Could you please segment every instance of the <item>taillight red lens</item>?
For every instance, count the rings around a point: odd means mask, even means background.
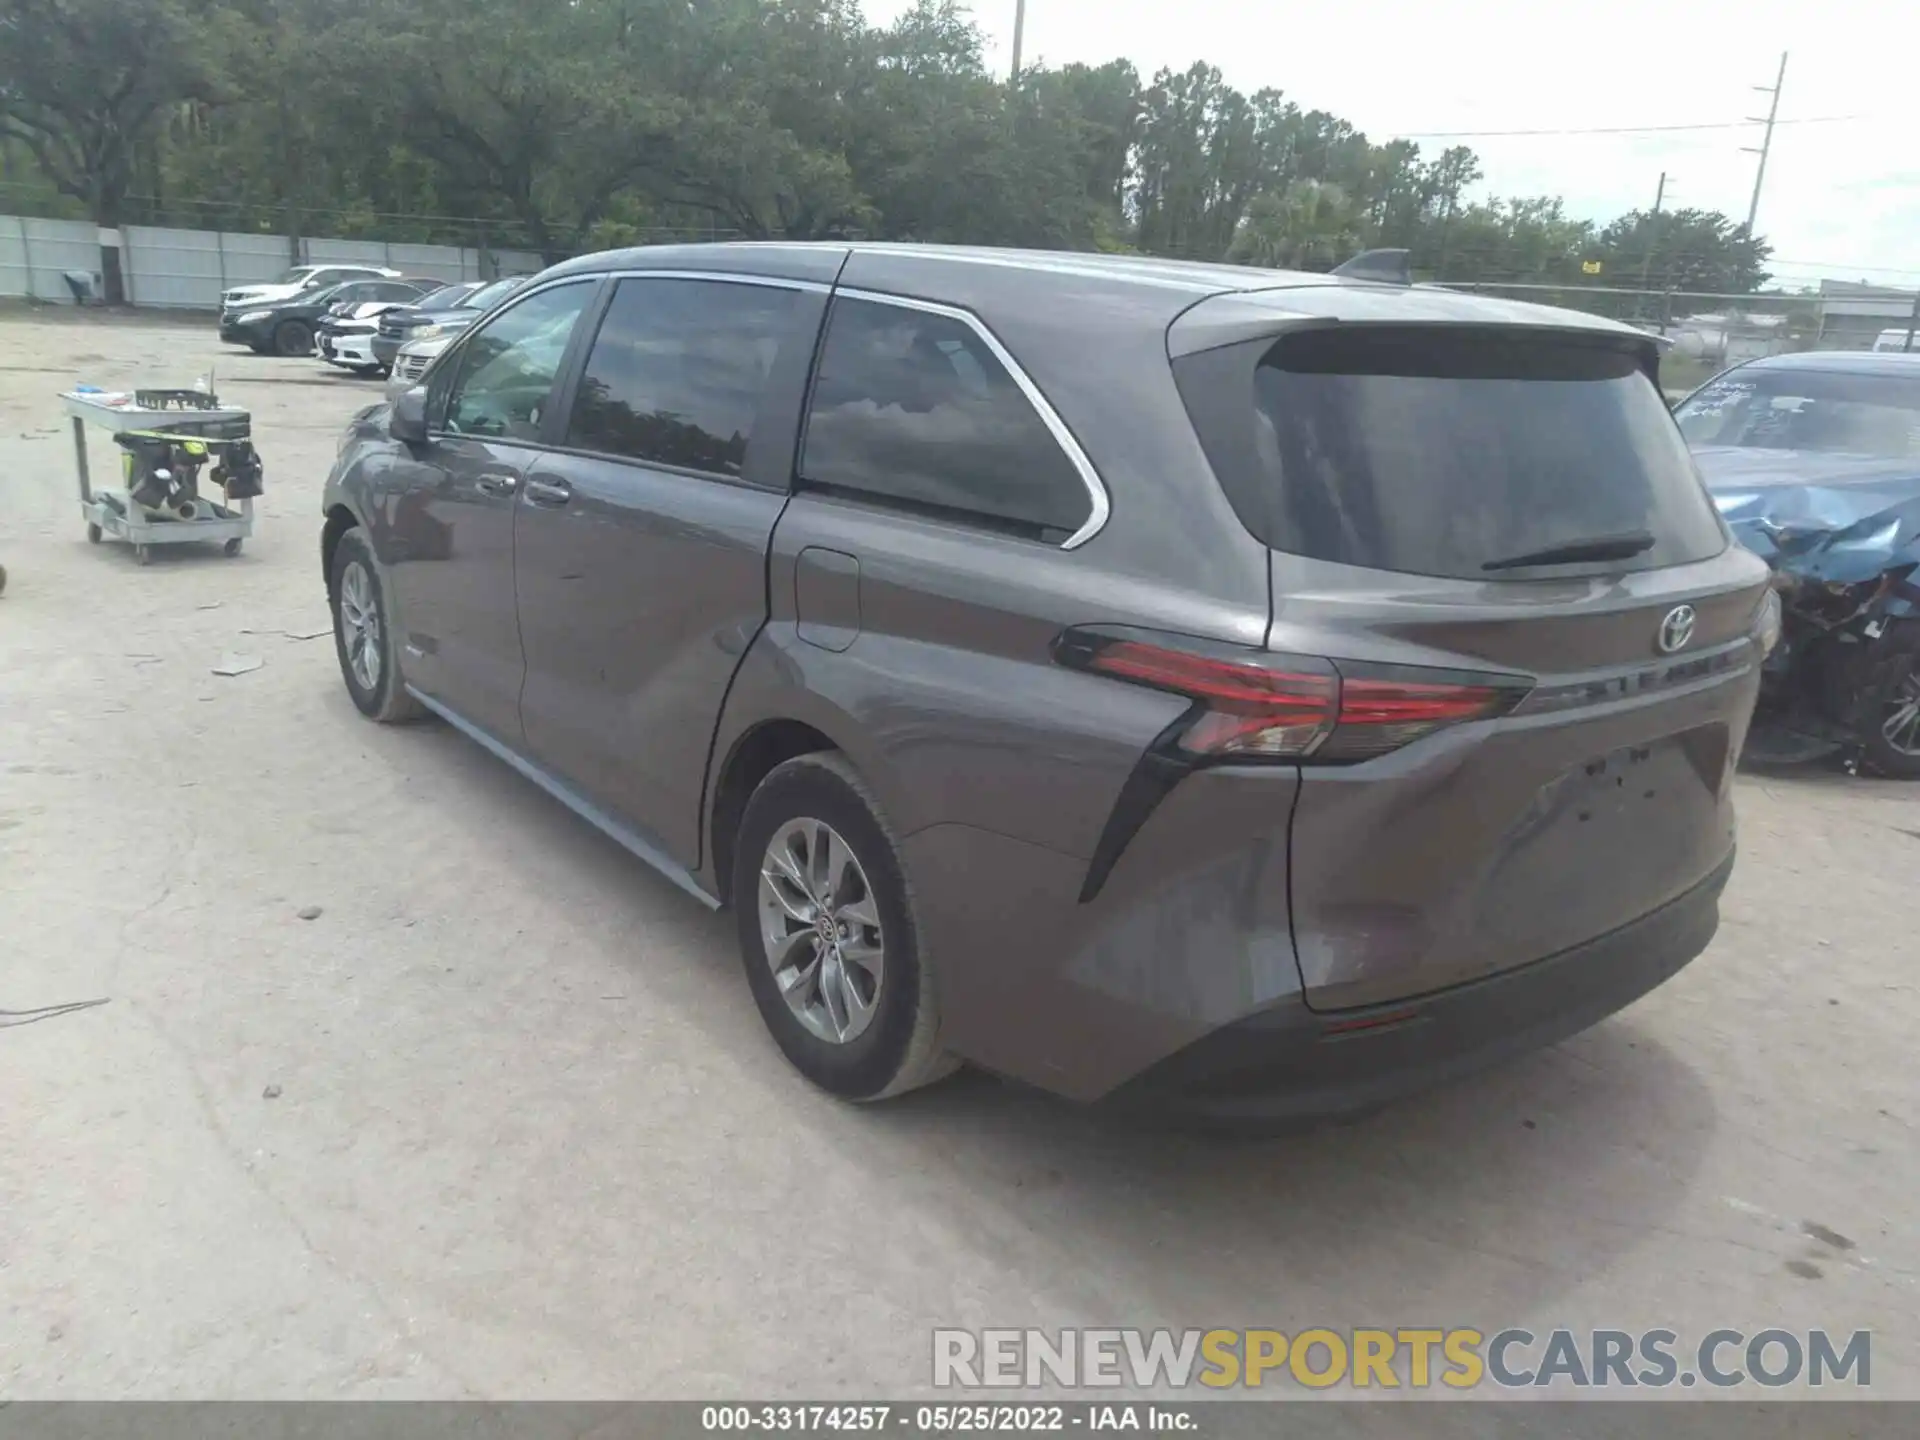
[[[1387,753],[1446,726],[1506,714],[1525,696],[1532,682],[1519,676],[1491,676],[1253,652],[1175,636],[1145,640],[1109,631],[1074,628],[1055,641],[1055,656],[1064,664],[1187,696],[1197,703],[1172,741],[1178,749],[1196,757],[1354,762]]]
[[[1445,726],[1502,715],[1513,708],[1526,693],[1526,683],[1491,684],[1370,678],[1352,662],[1340,662],[1342,677],[1337,727],[1315,756],[1324,760],[1358,760],[1389,752]]]
[[[1134,641],[1117,640],[1095,649],[1086,667],[1119,678],[1189,696],[1206,706],[1180,734],[1179,747],[1197,755],[1235,753],[1290,756],[1308,753],[1333,728],[1339,683],[1330,666],[1320,671],[1271,668]]]

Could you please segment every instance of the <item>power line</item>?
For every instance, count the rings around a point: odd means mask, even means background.
[[[1737,130],[1742,130],[1767,123],[1763,119],[1735,122],[1714,122],[1664,125],[1431,132],[1393,132],[1395,139],[1445,139],[1637,134]],[[1843,115],[1779,119],[1774,122],[1776,126],[1857,122],[1874,119],[1870,116]]]

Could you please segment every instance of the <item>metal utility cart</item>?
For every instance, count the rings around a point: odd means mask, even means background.
[[[132,544],[137,564],[148,564],[152,545],[219,541],[228,556],[238,555],[253,526],[253,494],[257,492],[257,463],[251,492],[222,504],[197,495],[185,513],[164,513],[140,502],[124,487],[93,487],[85,431],[90,424],[117,435],[130,432],[160,441],[195,442],[215,451],[242,441],[250,457],[251,417],[247,410],[219,405],[214,396],[199,391],[137,390],[130,397],[83,390],[65,393],[60,398],[71,419],[80,502],[89,541],[97,543],[106,535]]]

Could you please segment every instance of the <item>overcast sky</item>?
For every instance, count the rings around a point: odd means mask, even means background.
[[[1668,171],[1667,205],[1718,209],[1743,220],[1752,190],[1760,128],[1607,135],[1423,138],[1430,132],[1680,125],[1738,121],[1764,112],[1782,51],[1790,52],[1780,118],[1774,141],[1756,228],[1774,245],[1773,269],[1784,283],[1835,276],[1911,286],[1920,280],[1920,16],[1910,0],[1599,0],[1581,6],[1541,0],[1463,0],[1447,5],[1396,0],[1340,4],[1294,0],[1028,0],[1025,61],[1057,64],[1129,58],[1144,75],[1206,59],[1243,91],[1275,86],[1304,108],[1332,110],[1378,141],[1409,135],[1429,157],[1451,142],[1469,144],[1482,158],[1485,194],[1559,194],[1577,216],[1602,220],[1652,202],[1661,170]],[[980,0],[971,9],[989,44],[989,62],[1004,74],[1009,58],[1015,0]],[[869,19],[885,24],[911,0],[864,0]]]

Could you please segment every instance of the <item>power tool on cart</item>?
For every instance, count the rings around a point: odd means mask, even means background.
[[[173,428],[118,431],[113,438],[121,448],[126,493],[151,519],[199,520],[216,513],[200,493],[201,472],[232,501],[259,497],[263,492],[263,466],[248,437],[217,434],[218,428],[192,420],[191,411],[213,407],[213,396],[199,391],[137,391],[137,404],[146,411],[180,409],[183,417]]]
[[[213,462],[207,479],[224,490],[229,500],[258,497],[263,491],[263,467],[249,440],[205,439],[161,431],[119,431],[113,437],[122,449],[126,494],[155,519],[195,520],[212,513],[200,492],[201,474]]]

